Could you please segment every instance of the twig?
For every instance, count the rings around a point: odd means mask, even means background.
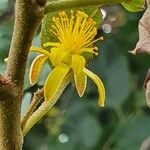
[[[22,130],[23,132],[24,137],[34,125],[41,119],[42,119],[43,116],[52,108],[59,98],[62,93],[66,87],[71,81],[72,77],[72,74],[68,74],[59,88],[59,89],[55,95],[54,95],[52,99],[48,101],[44,101],[40,107],[33,113],[27,121],[26,124]]]
[[[43,4],[39,3],[40,0],[31,0],[33,1],[27,0],[16,0],[15,11],[15,23],[14,30],[10,47],[9,57],[5,74],[7,76],[9,76],[13,79],[11,80],[15,80],[17,84],[23,86],[24,77],[25,73],[26,64],[29,51],[30,48],[32,43],[32,40],[38,27],[40,24],[44,14],[44,8]],[[43,0],[43,2],[46,2],[46,0]]]
[[[3,150],[22,150],[23,138],[21,130],[21,121],[20,114],[21,104],[23,96],[23,90],[24,80],[26,65],[27,60],[30,47],[32,43],[33,38],[38,27],[41,23],[44,13],[44,7],[39,1],[45,2],[46,4],[46,0],[16,0],[15,9],[15,18],[14,29],[10,48],[9,57],[7,64],[7,65],[4,78],[6,78],[6,80],[9,76],[11,79],[11,83],[5,84],[7,83],[0,82],[0,149]]]
[[[23,118],[21,122],[21,128],[23,129],[25,126],[27,121],[30,117],[34,111],[41,100],[44,96],[44,94],[43,96],[44,92],[43,88],[41,89],[40,89],[36,92],[34,94],[31,104],[30,104],[28,109]]]
[[[49,13],[54,12],[60,10],[64,10],[70,8],[75,8],[82,7],[93,6],[106,5],[118,3],[121,3],[131,1],[129,0],[61,0],[57,1],[52,1],[48,2],[48,3],[45,7],[44,13],[46,14]]]

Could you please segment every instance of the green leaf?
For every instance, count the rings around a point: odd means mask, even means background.
[[[91,69],[89,70],[91,70],[99,76],[100,76],[104,84],[106,91],[106,107],[110,106],[111,107],[117,107],[122,104],[129,95],[130,93],[130,77],[127,59],[124,55],[120,54],[120,53],[112,44],[112,43],[107,40],[104,44],[108,46],[104,48],[105,50],[106,51],[102,51],[100,55],[99,54],[98,59],[90,63]],[[95,93],[96,89],[93,85],[94,84],[89,83],[87,87],[87,91],[90,93]]]
[[[52,150],[74,150],[73,146],[74,148],[74,146],[71,142],[69,143],[63,143],[58,142],[51,144],[51,146],[50,146]]]
[[[90,148],[91,147],[95,145],[98,141],[98,140],[100,137],[102,133],[101,128],[98,121],[97,121],[95,117],[91,115],[88,115],[84,117],[81,122],[78,122],[78,134],[80,135],[80,139],[85,146],[86,147]]]
[[[128,70],[128,66],[126,58],[123,56],[119,56],[121,57],[116,58],[112,64],[107,68],[106,75],[106,89],[107,93],[106,98],[106,106],[107,104],[111,106],[116,107],[121,104],[122,104],[129,94],[130,92],[130,83]]]
[[[130,0],[129,2],[123,3],[122,4],[127,10],[131,12],[135,12],[142,11],[144,8],[145,1],[143,0]]]
[[[136,150],[140,149],[141,146],[145,139],[149,137],[150,129],[150,119],[146,115],[142,115],[140,116],[134,117],[126,120],[126,122],[120,126],[117,130],[116,134],[114,134],[117,140],[117,143],[115,147],[114,146],[114,150]]]
[[[42,21],[41,37],[41,43],[43,44],[47,42],[54,42],[58,41],[57,37],[51,32],[50,31],[51,26],[53,23],[52,17],[53,19],[53,17],[58,15],[59,11],[51,13],[50,13],[44,16],[43,23]],[[84,8],[77,8],[72,10],[75,10],[79,11],[77,10],[83,11],[91,17],[93,18],[96,23],[97,28],[101,23],[102,21],[102,14],[99,8],[100,7],[88,7]],[[71,12],[69,11],[71,10],[66,10],[67,13]]]
[[[97,144],[102,135],[102,127],[100,123],[99,123],[97,119],[93,114],[89,113],[87,108],[85,104],[86,104],[89,102],[87,101],[83,103],[76,98],[74,97],[72,102],[73,102],[71,106],[68,108],[68,112],[69,116],[68,121],[65,126],[68,129],[66,133],[71,136],[70,137],[71,143],[75,144],[73,145],[78,145],[78,149],[81,150],[89,150],[89,149],[93,150],[93,146]]]
[[[99,27],[101,24],[103,19],[102,14],[99,7],[93,7],[89,6],[87,7],[79,9],[89,15],[89,17],[90,17],[96,22],[96,26]]]

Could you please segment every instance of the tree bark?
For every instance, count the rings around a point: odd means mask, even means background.
[[[20,126],[20,110],[22,94],[18,94],[21,90],[12,83],[7,79],[3,77],[0,89],[0,150],[20,150],[22,146],[23,141],[22,134]],[[11,91],[10,89],[11,87]]]
[[[36,30],[40,24],[43,17],[44,11],[44,6],[46,2],[46,0],[16,0],[15,9],[15,21],[14,28],[11,45],[10,47],[10,51],[7,64],[6,71],[4,76],[0,76],[0,150],[20,150],[22,149],[23,139],[21,128],[21,120],[20,113],[21,105],[23,94],[23,88],[25,71],[27,59],[30,47],[32,43],[32,40],[36,31]]]

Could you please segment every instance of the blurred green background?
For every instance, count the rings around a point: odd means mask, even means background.
[[[150,64],[150,59],[148,55],[140,55],[134,56],[128,53],[129,50],[133,50],[138,40],[138,21],[144,12],[134,13],[129,13],[124,8],[119,5],[112,6],[107,6],[102,8],[103,15],[104,19],[103,23],[98,31],[98,35],[103,36],[105,40],[97,44],[100,49],[100,54],[89,64],[88,68],[100,76],[104,83],[106,88],[106,108],[99,108],[97,101],[98,96],[96,86],[89,79],[86,92],[82,98],[79,98],[75,90],[74,85],[69,85],[55,106],[28,134],[25,138],[24,145],[24,150],[139,150],[150,150],[150,111],[146,105],[145,97],[143,87],[143,83]],[[0,0],[0,73],[4,72],[6,64],[4,63],[4,59],[8,56],[8,52],[10,44],[13,27],[14,16],[12,11],[7,11],[13,7],[13,3],[9,3],[9,9],[7,5],[7,0]],[[30,54],[29,56],[25,80],[25,88],[21,114],[24,114],[29,104],[34,92],[43,85],[44,80],[50,71],[49,66],[45,65],[40,77],[39,83],[32,87],[29,83],[28,76],[29,68],[32,61],[36,54]],[[40,46],[40,38],[38,33],[33,41],[33,45]]]

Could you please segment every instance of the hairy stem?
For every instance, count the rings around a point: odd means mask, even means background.
[[[59,98],[66,87],[71,81],[72,75],[70,74],[68,74],[59,88],[56,94],[53,96],[51,100],[43,102],[41,106],[37,109],[27,121],[26,124],[22,130],[23,130],[23,135],[25,136],[34,125],[47,113],[48,113],[48,111],[52,108]]]
[[[21,103],[23,95],[23,87],[26,64],[27,59],[32,40],[37,28],[40,24],[43,17],[43,10],[44,4],[42,3],[47,1],[45,0],[41,0],[42,2],[41,4],[39,0],[16,0],[15,9],[15,21],[13,34],[10,48],[9,57],[5,73],[5,76],[1,77],[0,80],[0,149],[3,150],[22,150],[23,138],[21,130],[21,119],[20,115]],[[6,78],[10,77],[12,79],[11,80]]]
[[[50,1],[45,7],[44,13],[46,14],[52,12],[59,11],[57,10],[62,10],[70,8],[84,7],[89,6],[93,6],[106,5],[118,3],[127,2],[132,0],[60,0],[58,1]]]
[[[54,105],[57,101],[57,99],[53,100],[55,101],[47,102],[48,101],[43,102],[41,106],[35,111],[31,117],[27,120],[26,124],[23,129],[23,135],[25,136],[34,125],[41,119],[42,119],[42,118],[50,109],[50,108],[54,106]]]
[[[14,84],[8,79],[4,77],[3,76],[0,80],[0,120],[0,149],[3,150],[21,150],[23,141],[22,134],[20,126],[20,116],[21,96],[23,96],[17,93],[21,90],[18,88],[17,88],[15,84]]]
[[[33,37],[37,28],[41,22],[41,21],[43,17],[43,10],[41,6],[37,3],[32,0],[31,2],[28,0],[18,0],[16,1],[15,18],[15,23],[14,30],[11,43],[9,57],[7,65],[6,73],[7,74],[5,75],[10,77],[17,82],[17,84],[23,85],[25,71],[27,58],[28,56],[29,50],[31,46]]]

